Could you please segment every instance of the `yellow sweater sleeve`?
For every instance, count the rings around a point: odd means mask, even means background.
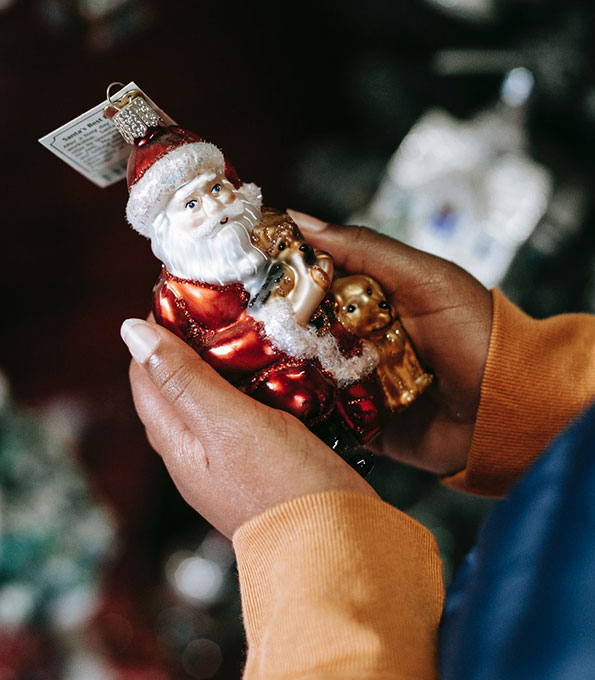
[[[503,495],[552,439],[595,398],[595,316],[584,314],[566,314],[539,321],[528,316],[495,289],[492,293],[494,311],[489,351],[481,389],[480,403],[467,465],[463,471],[443,481],[448,485],[468,492],[496,496]]]
[[[328,492],[299,498],[271,509],[242,526],[234,536],[248,649],[244,678],[248,680],[340,679],[423,680],[436,677],[436,638],[443,602],[442,566],[433,537],[428,530],[398,510],[376,498],[345,492]]]
[[[436,637],[443,604],[442,566],[431,532],[404,514],[374,497],[338,492],[330,492],[300,498],[275,507],[242,526],[234,536],[248,645],[244,680],[330,680],[334,679],[423,680],[436,677]],[[595,397],[595,317],[582,314],[565,315],[541,321],[532,320],[497,291],[493,291],[494,313],[491,340],[472,445],[466,469],[445,481],[450,485],[467,491],[501,496],[546,445],[576,415]]]

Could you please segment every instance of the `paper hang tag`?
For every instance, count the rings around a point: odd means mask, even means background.
[[[107,99],[98,105],[38,140],[44,146],[92,182],[102,188],[112,185],[125,177],[128,157],[130,153],[130,147],[124,140],[112,122],[104,117],[103,110],[109,103]],[[138,90],[149,104],[156,110],[163,121],[168,125],[176,125],[175,121],[161,110],[134,82],[131,82],[110,97],[115,100],[122,98],[129,91]]]

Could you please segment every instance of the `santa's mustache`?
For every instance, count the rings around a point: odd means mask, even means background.
[[[245,213],[246,207],[241,200],[236,200],[231,204],[224,207],[214,215],[206,219],[198,226],[189,233],[190,237],[202,239],[212,237],[219,226],[225,225],[241,216]]]
[[[183,278],[221,285],[240,280],[251,294],[261,286],[260,270],[266,258],[251,242],[250,235],[252,229],[261,219],[260,207],[240,196],[234,203],[224,208],[217,216],[212,218],[215,222],[215,228],[207,235],[204,225],[196,236],[185,230],[178,227],[163,213],[153,226],[151,237],[151,244],[153,252],[166,266],[170,273]],[[232,212],[224,226],[220,224],[221,220]]]

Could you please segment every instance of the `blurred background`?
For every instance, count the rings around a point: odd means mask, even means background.
[[[243,178],[263,186],[266,205],[299,209],[333,221],[365,223],[460,263],[489,286],[499,286],[528,313],[540,317],[567,311],[595,311],[595,234],[591,196],[595,126],[594,10],[591,2],[540,0],[387,0],[272,3],[133,0],[0,0],[0,93],[4,166],[2,172],[3,331],[0,337],[0,665],[0,680],[30,679],[115,680],[239,678],[244,643],[231,545],[184,504],[148,444],[133,410],[127,379],[128,353],[118,335],[122,319],[146,315],[159,266],[145,241],[125,225],[125,183],[99,189],[37,144],[37,139],[100,102],[110,81],[134,81],[173,118],[223,148]],[[430,527],[439,541],[448,583],[492,502],[453,493],[425,474],[380,459],[370,479],[381,495]]]

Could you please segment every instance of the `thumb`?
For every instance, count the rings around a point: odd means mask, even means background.
[[[349,491],[375,496],[373,489],[353,470],[293,417],[258,402],[238,390],[221,377],[189,346],[173,334],[158,325],[138,319],[128,319],[122,326],[121,334],[135,360],[131,364],[131,384],[136,407],[149,437],[160,453],[175,484],[188,503],[227,536],[231,536],[240,525],[269,508],[302,495],[334,490]]]
[[[317,248],[329,252],[333,257],[336,266],[350,273],[363,273],[373,276],[383,287],[388,295],[399,301],[399,291],[409,291],[403,301],[406,307],[408,303],[417,304],[412,298],[412,290],[418,288],[420,282],[436,281],[437,265],[447,262],[365,227],[359,226],[340,226],[324,222],[306,214],[293,210],[286,211],[297,224],[308,241]]]
[[[155,389],[185,427],[194,432],[200,432],[208,440],[214,435],[222,435],[218,430],[229,426],[230,414],[241,394],[204,362],[193,349],[176,336],[157,324],[139,319],[127,319],[122,326],[121,335],[137,364],[144,369]],[[208,441],[202,441],[204,445],[208,445]]]

